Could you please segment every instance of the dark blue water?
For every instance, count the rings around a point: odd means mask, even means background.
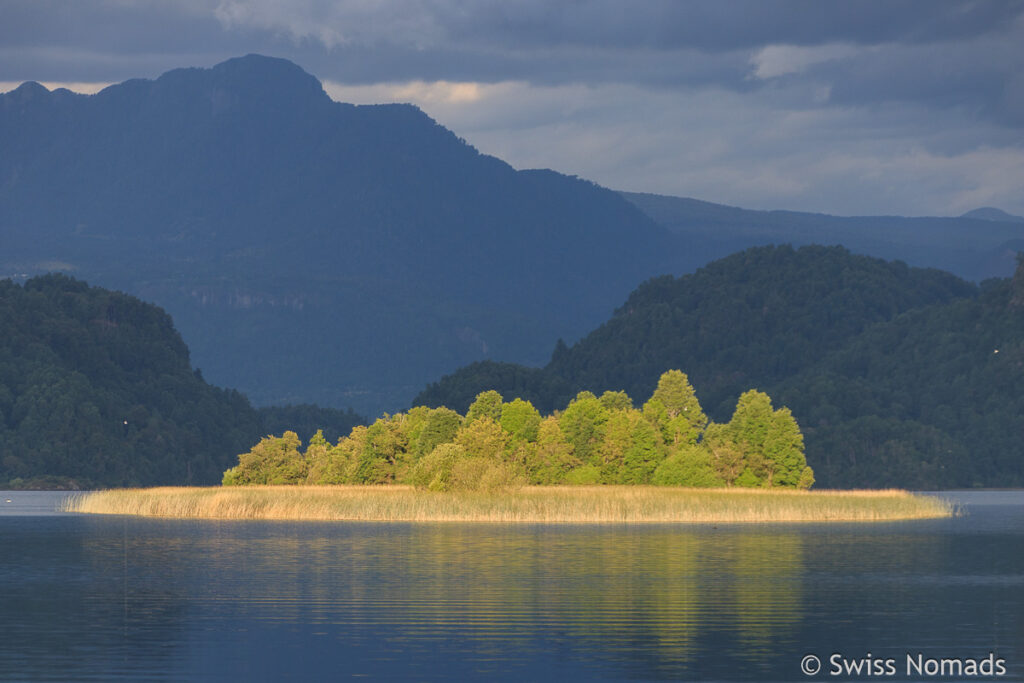
[[[59,493],[0,493],[0,680],[333,680],[342,678],[513,680],[1024,680],[1024,492],[945,493],[963,502],[966,516],[946,520],[877,524],[582,526],[443,524],[202,522],[55,514]],[[1003,660],[1004,676],[906,675],[906,658],[981,662]],[[881,667],[883,675],[832,675],[832,655]],[[801,673],[801,660],[816,654],[822,669],[810,677]]]

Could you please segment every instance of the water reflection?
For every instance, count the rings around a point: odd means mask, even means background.
[[[900,656],[911,648],[946,656],[1001,649],[1019,678],[1024,606],[1024,573],[1020,553],[1022,505],[1015,512],[1000,508],[961,520],[880,525],[674,526],[546,526],[200,522],[75,516],[0,519],[6,552],[0,558],[0,679],[209,679],[304,680],[366,674],[386,678],[670,679],[789,680],[799,677],[799,657],[808,652]]]

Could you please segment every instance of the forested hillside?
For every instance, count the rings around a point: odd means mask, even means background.
[[[639,287],[609,321],[570,348],[559,344],[544,369],[493,363],[473,364],[427,388],[415,403],[463,409],[478,391],[493,387],[508,397],[523,396],[546,410],[579,391],[624,387],[631,396],[652,391],[661,367],[679,367],[687,371],[711,418],[723,421],[739,393],[749,386],[766,391],[791,408],[806,435],[807,459],[822,486],[1004,486],[1024,483],[1024,412],[1020,395],[1024,338],[1024,274],[1019,268],[1015,280],[990,280],[980,289],[948,274],[850,254],[844,248],[761,247],[738,253],[681,278],[656,278]]]
[[[1024,486],[1024,272],[1023,263],[1013,280],[987,281],[977,296],[910,311],[885,324],[873,326],[832,354],[792,377],[773,385],[773,391],[801,417],[816,470],[831,481],[853,481],[879,486],[891,481],[917,487],[984,486]]]
[[[354,414],[303,407],[257,411],[240,392],[212,387],[190,365],[189,352],[169,317],[163,310],[125,294],[97,288],[62,275],[33,278],[21,286],[9,280],[0,281],[0,487],[42,486],[75,487],[144,484],[215,483],[234,458],[287,418],[295,429],[311,418],[337,433],[346,433],[362,420]]]

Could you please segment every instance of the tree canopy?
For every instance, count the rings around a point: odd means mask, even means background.
[[[639,410],[625,392],[605,392],[601,398],[583,390],[563,409],[545,417],[528,401],[518,397],[507,403],[496,390],[481,391],[463,417],[448,408],[415,407],[405,414],[385,415],[368,427],[357,427],[331,447],[319,432],[303,453],[294,431],[267,437],[251,450],[239,456],[238,465],[224,472],[223,485],[283,483],[300,484],[370,484],[403,483],[438,491],[458,489],[482,490],[526,484],[647,484],[701,487],[729,486],[810,488],[815,478],[805,462],[801,430],[787,408],[774,410],[767,395],[754,390],[743,394],[731,420],[723,424],[709,423],[685,374],[675,369],[662,374],[655,395]],[[429,424],[442,426],[426,432]]]

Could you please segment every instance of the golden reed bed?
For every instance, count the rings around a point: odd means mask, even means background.
[[[879,521],[947,517],[955,513],[946,501],[897,490],[865,491],[812,491],[729,489],[689,489],[641,486],[531,487],[500,493],[435,493],[404,486],[254,486],[250,487],[172,487],[97,491],[72,498],[66,506],[69,511],[98,514],[121,514],[175,518],[271,520],[574,523],[681,523]]]

